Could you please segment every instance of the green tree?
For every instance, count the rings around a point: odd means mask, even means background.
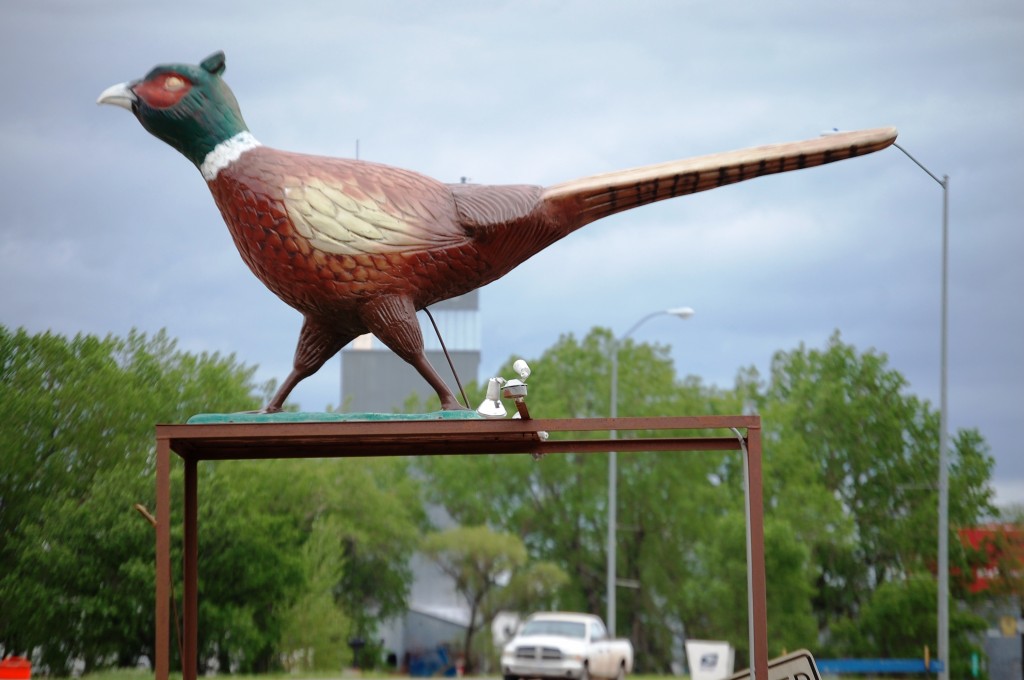
[[[337,661],[350,661],[346,641],[352,637],[370,639],[379,622],[403,610],[411,576],[408,565],[424,521],[417,483],[406,474],[405,460],[390,459],[234,461],[207,465],[200,496],[201,515],[207,507],[210,519],[200,518],[202,546],[218,546],[208,552],[200,550],[201,614],[206,632],[200,642],[201,657],[218,657],[221,667],[258,672],[284,667],[339,668]],[[316,611],[324,617],[312,629],[304,625]]]
[[[304,589],[282,615],[281,653],[284,669],[289,672],[339,670],[347,660],[345,636],[352,623],[336,602],[335,590],[343,578],[344,568],[343,549],[338,537],[345,534],[340,518],[331,514],[316,518],[301,551],[301,562],[305,577]]]
[[[497,615],[502,611],[523,612],[558,609],[559,593],[568,582],[568,577],[559,565],[546,561],[531,561],[513,572],[507,583],[500,590],[492,591],[492,596],[484,600],[482,609],[483,629],[489,631]],[[483,635],[477,643],[476,650],[479,658],[485,659],[485,665],[481,670],[485,673],[498,666],[501,650],[494,647],[493,635]]]
[[[687,605],[687,633],[694,638],[729,640],[736,649],[738,658],[747,659],[749,654],[749,641],[746,635],[748,605],[746,583],[746,519],[742,509],[737,509],[714,520],[713,532],[695,549],[700,555],[700,570],[693,574],[692,580],[680,587],[680,597]],[[810,550],[799,541],[793,527],[783,520],[767,516],[765,524],[765,561],[769,630],[769,651],[772,656],[781,655],[783,651],[812,646],[817,636],[816,624],[812,608],[813,582]]]
[[[128,664],[151,645],[150,623],[139,611],[139,603],[152,599],[152,532],[131,508],[134,501],[152,505],[153,423],[179,421],[202,409],[235,410],[255,407],[253,369],[238,364],[232,356],[182,354],[163,331],[151,337],[133,331],[126,338],[37,334],[0,328],[0,403],[5,404],[5,417],[0,423],[0,442],[6,463],[0,467],[0,598],[0,639],[6,650],[40,649],[51,673],[67,673],[70,658],[82,658],[89,668],[111,661]]]
[[[882,584],[874,590],[858,616],[840,620],[833,628],[834,646],[839,654],[857,657],[871,656],[886,658],[921,658],[925,645],[934,649],[937,626],[937,585],[933,574],[917,572]],[[971,673],[970,657],[974,653],[983,654],[981,647],[974,643],[988,626],[984,620],[961,607],[952,607],[950,613],[950,677],[969,677]]]
[[[339,536],[343,550],[344,568],[341,580],[335,586],[335,599],[352,621],[348,636],[361,638],[367,642],[361,660],[364,667],[378,663],[379,657],[373,636],[382,621],[405,612],[408,592],[412,579],[410,561],[427,526],[420,483],[408,474],[408,461],[396,458],[350,460],[310,461],[306,463],[314,469],[318,481],[316,485],[319,507],[341,519],[343,531]]]
[[[279,461],[232,461],[204,463],[200,467],[199,524],[199,615],[201,622],[198,643],[200,670],[205,670],[204,659],[216,658],[221,670],[236,670],[247,673],[268,671],[279,666],[277,646],[282,636],[284,615],[290,602],[299,597],[303,586],[302,546],[306,535],[301,524],[301,508],[294,497],[302,492],[303,485],[282,470]]]
[[[431,497],[445,506],[453,517],[464,525],[490,524],[521,537],[532,558],[558,564],[570,580],[559,592],[559,606],[601,614],[605,608],[608,464],[606,456],[568,454],[543,458],[495,456],[438,457],[419,461],[430,480]],[[619,525],[618,574],[640,583],[640,589],[621,589],[618,596],[619,617],[637,649],[638,663],[646,670],[668,670],[674,643],[665,620],[685,621],[688,615],[676,595],[680,583],[687,582],[695,566],[694,547],[711,531],[708,521],[731,503],[742,503],[741,488],[720,488],[717,479],[727,455],[719,453],[678,456],[651,453],[619,456]],[[533,370],[528,401],[535,418],[607,416],[609,404],[611,332],[597,328],[581,340],[565,335],[539,358],[530,360]],[[736,412],[742,405],[733,394],[705,387],[695,379],[677,382],[667,348],[626,342],[620,351],[619,412],[624,415],[668,415]],[[513,375],[509,365],[498,373]]]
[[[813,644],[819,632],[857,615],[880,585],[934,565],[935,543],[938,415],[930,405],[912,394],[904,377],[888,366],[886,357],[874,351],[860,352],[835,335],[824,349],[799,348],[775,354],[767,381],[751,369],[740,371],[730,391],[704,385],[696,378],[677,379],[666,348],[626,342],[620,352],[619,414],[626,415],[689,415],[758,412],[763,418],[767,560],[770,621],[785,621],[785,629],[772,625],[769,644],[775,651]],[[712,599],[734,603],[737,616],[745,619],[746,584],[742,544],[743,472],[740,456],[723,452],[691,455],[633,454],[619,456],[617,573],[640,586],[617,591],[618,627],[632,638],[642,670],[668,670],[679,625],[727,637],[740,650],[746,647],[745,625],[710,610]],[[521,537],[531,556],[560,564],[570,579],[559,595],[562,606],[597,613],[605,611],[607,460],[601,455],[559,455],[539,460],[491,456],[447,457],[421,461],[434,500],[443,504],[457,521],[467,525],[486,523]],[[608,415],[610,332],[597,328],[581,339],[566,335],[531,364],[529,408],[535,417],[595,417]],[[968,526],[991,513],[991,458],[978,431],[966,429],[951,436],[951,526]]]
[[[531,611],[556,608],[558,601],[558,593],[568,582],[568,577],[558,565],[545,561],[534,561],[512,574],[511,578],[492,607],[492,615],[502,608],[514,611]]]
[[[774,355],[770,380],[758,404],[764,421],[766,474],[765,501],[771,512],[789,521],[803,543],[812,549],[817,567],[815,609],[822,629],[841,617],[855,616],[877,586],[922,570],[934,563],[936,552],[938,414],[926,403],[909,393],[905,378],[887,365],[886,355],[871,351],[860,353],[835,333],[824,350],[800,348]],[[993,461],[977,430],[962,430],[951,439],[950,527],[971,526],[994,512],[990,482]]]
[[[426,535],[420,545],[422,553],[436,563],[453,580],[456,590],[464,597],[469,608],[469,622],[466,628],[463,647],[468,669],[476,668],[472,644],[475,634],[489,624],[498,610],[496,594],[527,561],[527,552],[521,540],[512,534],[495,532],[484,525],[455,528]]]
[[[181,422],[196,412],[231,412],[258,407],[252,369],[237,363],[233,357],[179,352],[164,332],[151,337],[132,332],[127,338],[33,334],[0,328],[0,398],[9,416],[0,422],[0,441],[5,463],[0,470],[0,644],[8,652],[38,651],[49,674],[67,675],[72,659],[83,659],[88,670],[111,665],[132,666],[144,655],[152,659],[154,552],[152,527],[131,508],[136,503],[154,507],[154,423]],[[407,474],[405,460],[206,461],[199,466],[200,665],[215,658],[223,670],[263,671],[299,660],[306,664],[337,667],[339,640],[371,631],[378,621],[402,609],[410,578],[408,562],[424,522],[418,483]],[[172,465],[173,497],[181,497],[181,465]],[[180,506],[170,516],[172,535],[180,537]],[[174,571],[180,564],[179,541],[172,541]],[[302,625],[316,612],[317,627]]]
[[[32,529],[46,532],[41,540],[17,539],[18,562],[0,581],[8,597],[12,637],[47,643],[38,645],[44,665],[57,675],[68,672],[70,658],[81,658],[87,671],[101,667],[114,658],[120,665],[135,665],[143,654],[151,655],[153,638],[152,608],[139,606],[139,602],[153,599],[153,531],[132,508],[133,503],[151,494],[152,482],[124,463],[95,477],[89,489],[77,498],[54,494],[43,503]],[[46,633],[57,637],[42,640]]]

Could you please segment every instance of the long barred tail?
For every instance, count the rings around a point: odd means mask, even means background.
[[[582,178],[545,188],[541,197],[549,208],[564,215],[575,213],[579,221],[572,225],[573,229],[618,212],[656,201],[694,193],[762,176],[822,165],[875,152],[890,146],[897,138],[897,130],[891,127],[833,134],[809,140],[763,146],[681,160]]]

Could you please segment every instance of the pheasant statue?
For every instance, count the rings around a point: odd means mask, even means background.
[[[452,392],[428,362],[415,312],[443,300],[464,294],[501,277],[533,255],[590,222],[641,205],[766,175],[819,165],[877,151],[895,142],[895,128],[881,128],[676,161],[589,177],[551,186],[446,184],[411,171],[363,161],[298,154],[262,146],[248,130],[232,92],[221,77],[225,69],[225,55],[219,51],[197,65],[159,65],[141,79],[105,89],[97,101],[130,109],[145,129],[180,152],[199,168],[247,266],[273,293],[304,315],[292,370],[264,410],[278,412],[293,388],[359,335],[370,332],[420,373],[437,393],[444,409],[461,408]]]

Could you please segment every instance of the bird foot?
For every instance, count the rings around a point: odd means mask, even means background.
[[[442,410],[448,411],[453,410],[461,410],[466,411],[470,408],[462,404],[453,396],[449,398],[443,398],[441,404]]]

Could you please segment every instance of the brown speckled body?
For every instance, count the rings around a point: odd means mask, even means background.
[[[287,304],[328,326],[349,334],[366,332],[370,327],[358,317],[362,306],[381,296],[407,297],[417,309],[473,290],[499,277],[558,237],[535,239],[548,221],[534,212],[541,190],[537,187],[479,187],[472,185],[447,185],[413,172],[367,162],[296,154],[260,147],[248,151],[208,184],[243,259],[257,277]],[[287,188],[316,181],[341,188],[358,205],[368,205],[395,218],[412,237],[402,244],[367,241],[346,254],[321,250],[297,229],[285,205]],[[474,204],[488,200],[518,234],[500,233],[495,224],[473,225]]]
[[[447,185],[413,172],[367,162],[303,155],[259,147],[246,152],[208,184],[241,256],[254,274],[276,295],[303,314],[305,320],[296,356],[296,371],[288,380],[294,385],[357,336],[370,331],[421,372],[440,394],[446,387],[426,361],[414,312],[437,302],[466,293],[500,277],[539,250],[568,233],[565,222],[552,221],[540,200],[541,188],[529,186],[483,187],[472,185]],[[386,232],[363,220],[360,235],[343,229],[341,217],[367,213],[392,230]],[[325,221],[333,236],[346,235],[347,243],[297,226],[304,223],[300,208]],[[307,197],[315,184],[320,200],[333,195],[331,218],[313,209]],[[442,397],[445,407],[452,408],[455,399]]]

